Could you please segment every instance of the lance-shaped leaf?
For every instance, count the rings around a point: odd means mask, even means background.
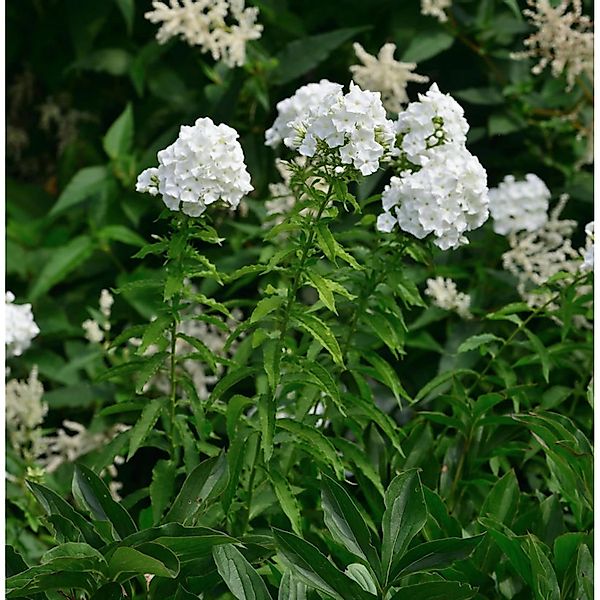
[[[179,561],[174,553],[167,548],[159,544],[151,542],[133,548],[127,547],[119,547],[110,557],[108,568],[112,581],[122,582],[137,574],[151,574],[162,577],[173,578],[179,574]]]
[[[205,460],[192,471],[185,481],[171,508],[164,519],[165,522],[175,522],[184,523],[195,515],[200,506],[210,498],[216,496],[224,490],[227,484],[228,472],[227,463],[224,453],[219,456]]]
[[[411,469],[400,474],[390,483],[385,495],[385,502],[386,508],[383,518],[382,526],[383,532],[382,557],[384,581],[388,583],[398,561],[404,554],[410,542],[426,523],[427,511],[421,483],[417,469]]]
[[[281,580],[278,595],[278,600],[307,600],[307,588],[305,583],[294,577],[290,570],[286,570]]]
[[[308,333],[330,353],[335,363],[339,365],[343,365],[343,359],[338,342],[330,328],[320,319],[313,314],[296,312],[292,317],[296,325]]]
[[[281,557],[295,576],[306,583],[306,585],[332,597],[336,600],[345,600],[351,598],[355,600],[373,600],[374,596],[364,591],[358,584],[343,573],[314,546],[301,538],[285,531],[273,529],[274,538]]]
[[[272,599],[263,580],[252,566],[245,558],[237,548],[231,544],[215,546],[212,551],[214,560],[218,571],[229,589],[237,600],[272,600]]]
[[[380,573],[380,560],[371,542],[371,536],[368,528],[358,508],[352,498],[340,484],[324,473],[322,477],[321,490],[325,524],[334,538],[351,552],[365,561],[376,573]]]
[[[95,519],[110,522],[119,537],[122,538],[135,533],[137,529],[133,520],[125,508],[113,500],[109,490],[105,483],[92,471],[83,465],[79,464],[75,466],[72,486],[74,495],[90,512]]]
[[[476,590],[465,584],[449,581],[436,581],[406,586],[390,598],[390,600],[469,600],[475,596]]]

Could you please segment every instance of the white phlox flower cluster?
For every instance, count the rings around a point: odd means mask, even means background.
[[[394,60],[396,45],[392,43],[388,43],[381,47],[377,56],[367,53],[359,43],[354,43],[353,47],[357,57],[363,64],[349,66],[353,79],[361,88],[381,93],[382,102],[386,109],[392,112],[399,113],[404,105],[408,100],[406,89],[408,82],[426,83],[430,78],[412,72],[417,67],[416,63],[407,63]]]
[[[462,108],[450,95],[441,93],[437,85],[433,84],[427,94],[419,94],[419,101],[411,103],[398,117],[396,124],[397,134],[399,176],[392,178],[382,195],[383,212],[377,220],[377,228],[383,232],[391,232],[396,226],[420,239],[433,233],[435,245],[445,250],[468,243],[465,233],[481,226],[488,217],[488,195],[486,171],[479,162],[466,148],[466,135],[469,128]]]
[[[490,214],[494,222],[492,227],[496,233],[503,235],[523,230],[534,231],[542,227],[548,218],[547,214],[551,193],[547,186],[537,175],[531,173],[526,175],[524,180],[518,182],[513,175],[507,175],[498,187],[489,189],[489,206]]]
[[[215,125],[210,118],[199,118],[193,126],[181,126],[177,141],[158,153],[159,167],[147,169],[138,176],[136,190],[154,195],[160,194],[166,206],[173,211],[181,210],[185,214],[192,217],[200,216],[209,205],[221,200],[230,208],[235,209],[244,195],[253,190],[236,130],[224,124]]]
[[[452,0],[421,0],[421,14],[425,16],[430,16],[436,18],[439,22],[443,23],[448,20],[446,10],[452,6]]]
[[[179,37],[192,46],[199,46],[202,52],[211,54],[214,60],[221,60],[230,67],[241,66],[246,62],[246,43],[260,38],[264,26],[257,23],[258,9],[254,7],[245,7],[245,0],[169,0],[169,3],[154,0],[152,4],[153,10],[145,13],[144,17],[153,23],[162,23],[156,36],[159,43],[164,43],[173,37]]]
[[[526,51],[513,54],[512,57],[518,59],[531,57],[539,60],[532,70],[533,74],[540,74],[549,64],[553,76],[558,77],[564,73],[570,90],[580,75],[585,74],[593,81],[594,36],[592,29],[593,24],[590,17],[582,14],[582,0],[562,0],[556,7],[548,0],[527,0],[529,7],[523,11],[537,31],[524,40]]]
[[[573,220],[560,220],[560,215],[568,199],[568,195],[563,195],[556,206],[550,213],[549,218],[543,226],[533,232],[510,233],[508,239],[511,249],[502,255],[503,267],[514,275],[517,279],[517,290],[523,299],[533,308],[544,305],[551,297],[551,292],[535,293],[535,289],[545,283],[553,276],[560,272],[576,274],[581,264],[581,257],[579,252],[572,247],[571,237],[577,226],[577,222]],[[553,304],[549,304],[550,309],[557,308]]]
[[[310,111],[322,105],[325,99],[342,91],[343,87],[339,84],[323,79],[317,83],[309,83],[299,88],[292,96],[277,103],[277,116],[272,126],[265,132],[265,144],[274,148],[281,144],[283,140],[293,135],[294,131],[291,125]]]
[[[584,248],[580,249],[580,253],[583,258],[583,262],[580,267],[581,271],[594,271],[594,220],[586,225],[585,229],[586,237],[586,244]]]
[[[401,173],[400,177],[394,176],[384,190],[382,197],[383,213],[378,217],[377,228],[383,232],[391,232],[397,224],[403,230],[422,240],[431,233],[435,238],[433,243],[443,250],[454,248],[469,242],[464,234],[481,226],[488,217],[487,178],[486,172],[477,159],[462,146],[446,144],[431,149],[426,161],[418,171]]]
[[[14,304],[15,297],[12,292],[7,291],[5,297],[5,333],[6,357],[9,358],[16,356],[20,356],[31,344],[32,339],[38,335],[40,330],[35,322],[31,308],[31,304]]]
[[[299,111],[296,117],[285,124],[287,136],[283,138],[285,145],[297,151],[303,156],[315,159],[334,168],[336,174],[344,174],[347,166],[351,166],[363,175],[369,175],[378,170],[382,159],[393,150],[395,136],[393,122],[388,120],[381,99],[380,93],[363,90],[351,81],[349,93],[344,94],[340,85],[336,86],[317,103],[307,103],[304,111]],[[267,133],[267,144],[275,137],[270,129]]]
[[[99,304],[100,312],[103,318],[101,323],[100,323],[94,319],[88,319],[83,322],[82,325],[86,339],[93,343],[100,343],[105,340],[106,335],[111,329],[110,317],[114,298],[107,289],[103,289],[100,295]]]
[[[427,279],[425,294],[431,298],[434,305],[445,310],[455,312],[463,319],[471,319],[472,315],[470,311],[471,301],[470,295],[462,292],[458,291],[456,284],[452,279],[439,277]]]
[[[24,381],[14,379],[7,382],[5,389],[5,408],[7,435],[12,447],[24,457],[31,459],[40,453],[41,431],[40,427],[48,411],[48,405],[42,401],[44,389],[38,378],[38,372],[35,366],[31,371],[28,379]]]
[[[396,131],[399,137],[398,146],[403,156],[414,165],[421,165],[427,159],[432,148],[449,143],[461,146],[465,145],[469,126],[464,116],[464,110],[456,100],[449,95],[441,92],[435,82],[425,94],[419,94],[419,100],[409,104],[405,111],[399,114],[396,123]]]

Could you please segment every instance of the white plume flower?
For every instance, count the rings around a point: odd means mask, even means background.
[[[537,30],[524,41],[527,50],[511,55],[516,59],[531,57],[539,60],[532,70],[533,74],[540,74],[549,64],[553,76],[558,77],[565,72],[568,88],[572,88],[579,76],[585,74],[593,82],[594,42],[593,24],[590,17],[582,14],[582,0],[563,0],[556,6],[548,0],[527,0],[529,7],[522,12]]]
[[[421,0],[421,14],[425,16],[431,16],[437,19],[441,23],[448,21],[446,10],[452,6],[452,0]]]
[[[15,297],[12,292],[7,291],[5,298],[5,334],[6,354],[7,358],[21,355],[31,344],[32,339],[38,335],[40,331],[35,321],[31,308],[31,304],[24,304],[20,305],[14,304]]]
[[[324,98],[342,91],[343,87],[339,84],[323,79],[320,82],[307,84],[299,88],[291,97],[278,102],[277,107],[278,116],[270,129],[265,132],[265,142],[267,146],[274,147],[278,146],[284,139],[294,134],[294,131],[289,124],[306,115],[309,111],[322,105]]]
[[[471,319],[472,315],[470,311],[471,300],[470,295],[458,291],[456,284],[452,279],[439,277],[427,279],[425,294],[431,298],[434,305],[445,310],[456,312],[462,319]]]
[[[377,227],[380,231],[389,232],[396,226],[420,239],[433,233],[435,244],[443,250],[469,243],[464,234],[481,226],[488,217],[487,175],[477,158],[470,154],[463,145],[446,144],[428,150],[428,156],[423,158],[423,164],[419,171],[401,173],[401,177],[393,177],[382,193],[383,214],[378,217]]]
[[[209,205],[220,200],[233,209],[238,206],[242,197],[253,189],[244,161],[243,153],[236,130],[224,124],[215,125],[210,118],[199,118],[193,126],[181,126],[178,139],[174,143],[158,153],[159,167],[145,170],[138,176],[136,191],[156,195],[160,193],[165,204],[171,210],[176,211],[180,210],[188,216],[196,217],[202,214]]]
[[[396,124],[396,130],[399,137],[399,147],[402,154],[414,165],[421,165],[432,148],[446,143],[465,144],[469,126],[464,116],[463,108],[449,95],[441,92],[435,82],[425,94],[419,94],[419,100],[409,104],[405,111],[399,114]]]
[[[369,175],[378,170],[381,160],[393,150],[394,137],[394,129],[392,121],[388,120],[378,92],[365,91],[351,81],[349,92],[344,95],[340,86],[332,87],[332,92],[322,97],[318,104],[309,104],[294,120],[287,123],[290,132],[284,139],[284,143],[304,156],[315,159],[317,163],[326,164],[338,174],[344,172],[347,167],[352,167],[364,175]]]
[[[580,266],[581,271],[594,271],[594,220],[585,226],[586,240],[586,244],[584,248],[580,249],[580,253],[583,258],[583,262]]]
[[[353,47],[357,58],[364,64],[351,66],[350,70],[354,80],[361,88],[381,93],[382,103],[389,111],[397,113],[401,111],[403,106],[408,100],[406,89],[408,82],[426,83],[430,78],[412,72],[418,66],[414,63],[399,62],[394,59],[394,53],[396,49],[396,44],[388,43],[381,47],[377,56],[367,53],[359,43],[354,43]]]
[[[202,52],[211,54],[214,60],[221,60],[230,67],[241,66],[246,62],[246,42],[260,38],[264,26],[257,23],[258,9],[254,7],[245,7],[245,0],[170,0],[168,5],[164,2],[154,0],[152,4],[153,10],[145,13],[144,17],[153,23],[162,23],[156,36],[159,43],[164,43],[173,37],[179,37],[192,46],[200,46]]]
[[[497,188],[489,189],[490,213],[494,221],[493,229],[497,233],[502,235],[523,230],[534,231],[541,227],[547,220],[547,214],[551,193],[547,186],[537,175],[531,173],[526,175],[525,180],[517,181],[513,175],[507,175]]]

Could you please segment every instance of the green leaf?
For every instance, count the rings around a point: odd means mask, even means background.
[[[133,27],[134,20],[135,16],[135,0],[115,0],[116,3],[122,14],[125,21],[128,33],[131,34]]]
[[[161,315],[147,325],[143,334],[141,345],[139,347],[135,353],[142,357],[149,347],[157,342],[170,327],[173,321],[173,317],[169,314],[167,315]]]
[[[217,369],[217,357],[202,341],[186,334],[180,332],[176,334],[178,338],[182,339],[192,346],[198,353],[198,358],[201,358],[209,367],[215,373]]]
[[[165,460],[159,460],[154,467],[152,473],[152,481],[149,487],[153,519],[155,525],[159,522],[164,511],[168,507],[175,488],[175,479],[177,471],[175,464],[173,462]]]
[[[476,377],[479,375],[477,372],[469,369],[454,369],[439,374],[426,384],[417,394],[414,399],[414,402],[418,402],[427,396],[435,390],[450,380],[456,377],[460,377],[464,375],[472,375]]]
[[[481,508],[481,515],[492,519],[497,522],[510,526],[517,513],[520,495],[520,492],[517,479],[513,470],[511,470],[504,475],[501,479],[497,481],[485,499]]]
[[[346,575],[358,583],[362,589],[376,596],[377,594],[377,590],[376,583],[372,575],[364,565],[360,563],[352,563],[346,568],[345,573]]]
[[[113,500],[107,486],[95,473],[83,465],[77,464],[74,471],[73,482],[73,493],[75,497],[82,501],[95,519],[110,522],[117,534],[121,539],[138,531],[132,518],[122,506]]]
[[[542,366],[542,374],[547,384],[549,381],[549,375],[552,362],[548,351],[545,346],[537,336],[525,327],[524,331],[531,343],[536,354],[539,358]]]
[[[352,39],[358,33],[365,30],[364,26],[354,28],[344,28],[292,41],[275,57],[278,64],[274,74],[274,81],[278,84],[285,84],[303,75],[324,61],[333,51],[347,40]]]
[[[109,572],[112,579],[119,582],[126,581],[133,574],[152,574],[160,577],[175,578],[179,572],[179,561],[173,552],[160,544],[150,542],[140,545],[135,548],[125,547],[120,547],[115,550],[109,561]]]
[[[258,411],[261,430],[261,446],[263,451],[265,463],[269,462],[273,453],[273,441],[275,426],[275,417],[276,407],[273,398],[270,394],[263,394],[259,397],[258,406]]]
[[[298,326],[306,331],[318,341],[331,355],[336,364],[343,366],[343,360],[338,342],[330,328],[326,324],[313,314],[307,313],[298,313],[293,315],[294,320]]]
[[[237,600],[272,600],[264,582],[257,572],[245,558],[237,548],[231,544],[224,544],[226,545],[215,546],[212,551],[214,560],[218,571],[229,589]]]
[[[108,156],[114,160],[127,155],[131,150],[133,139],[134,124],[133,119],[133,112],[131,103],[128,103],[125,109],[112,125],[107,132],[103,139],[103,147]]]
[[[307,600],[307,589],[305,583],[295,578],[290,570],[286,570],[283,575],[280,584],[278,596],[278,600]]]
[[[471,104],[480,105],[498,105],[504,103],[504,99],[501,93],[497,89],[490,87],[486,88],[470,88],[452,92],[452,95]]]
[[[456,561],[463,560],[469,557],[482,540],[485,534],[468,538],[448,538],[424,543],[410,549],[400,560],[390,577],[393,585],[397,585],[400,578],[410,574],[422,571],[428,571],[446,568]]]
[[[295,576],[309,586],[332,597],[336,600],[345,600],[349,598],[356,600],[373,600],[374,596],[364,591],[358,584],[336,568],[315,546],[292,534],[278,529],[272,529],[278,551],[286,564]]]
[[[107,182],[110,177],[109,171],[105,165],[97,165],[83,168],[76,173],[69,182],[50,211],[49,215],[52,216],[83,202],[105,190]]]
[[[486,345],[492,342],[503,342],[502,338],[489,333],[484,333],[469,337],[463,342],[458,346],[457,353],[462,353],[474,350],[481,347]]]
[[[411,402],[411,398],[404,389],[399,380],[398,374],[394,370],[389,364],[375,352],[364,350],[363,355],[376,371],[376,379],[380,381],[392,391],[397,402],[401,405],[401,397]]]
[[[135,425],[132,430],[127,458],[128,462],[134,455],[150,433],[157,421],[161,411],[165,405],[165,399],[153,399],[148,401]]]
[[[92,254],[94,249],[94,242],[88,235],[82,235],[73,239],[65,245],[54,249],[50,258],[44,266],[32,287],[29,295],[31,300],[36,300],[47,292],[57,284],[61,282],[74,270],[88,260]]]
[[[10,545],[5,545],[5,577],[11,577],[20,573],[28,569],[28,566],[18,552]]]
[[[436,30],[437,31],[420,32],[419,36],[414,36],[409,46],[404,53],[401,60],[405,62],[414,62],[419,63],[429,59],[446,50],[451,47],[454,41],[454,36],[444,31]]]
[[[548,557],[550,554],[549,549],[533,535],[529,534],[526,538],[525,544],[525,550],[530,560],[532,577],[532,586],[534,593],[535,600],[561,600],[561,594],[555,572],[551,563]]]
[[[414,537],[424,526],[427,518],[427,511],[420,479],[417,469],[411,469],[402,473],[393,479],[385,493],[385,504],[386,508],[382,523],[383,536],[382,547],[382,557],[384,580],[388,584],[397,564],[404,554],[410,542]]]
[[[134,246],[139,246],[141,247],[146,245],[146,241],[141,236],[125,226],[121,225],[108,225],[98,231],[98,237],[101,239],[111,240]]]
[[[336,541],[345,546],[348,551],[363,559],[375,572],[379,572],[380,564],[379,558],[372,544],[370,533],[360,511],[351,497],[341,485],[326,474],[322,474],[321,493],[325,524]]]
[[[578,600],[593,600],[594,596],[594,578],[593,559],[588,547],[584,544],[582,544],[579,549],[577,559],[576,568],[577,596]]]
[[[339,478],[343,478],[343,474],[344,470],[343,465],[332,443],[318,430],[291,419],[284,418],[276,420],[276,426],[287,431],[306,443],[305,449],[310,452],[333,468]]]
[[[212,391],[208,404],[210,406],[216,401],[229,389],[244,379],[255,373],[256,369],[249,367],[241,367],[227,373],[227,375],[221,378]]]
[[[137,374],[136,381],[136,394],[142,394],[145,386],[159,370],[163,365],[168,356],[168,353],[163,351],[155,354],[144,360],[140,366],[132,371]],[[117,368],[113,368],[111,371],[114,376]],[[124,364],[123,367],[127,367],[127,363]]]
[[[449,581],[436,581],[405,586],[397,593],[390,597],[390,600],[403,600],[407,599],[414,600],[469,600],[475,596],[476,591],[466,584]]]
[[[165,518],[165,522],[175,522],[184,523],[193,517],[205,502],[221,493],[225,488],[227,484],[228,470],[225,455],[221,454],[220,456],[208,459],[199,464],[186,479],[171,508]]]
[[[257,322],[263,319],[272,312],[276,310],[280,307],[284,300],[281,296],[271,296],[262,299],[258,302],[250,318],[250,322],[253,323]]]
[[[330,285],[328,285],[328,280],[324,278],[312,271],[307,273],[308,279],[317,291],[320,299],[327,308],[333,313],[337,314],[337,310],[335,305],[335,301],[332,289]]]
[[[269,470],[269,476],[279,503],[284,513],[288,518],[292,526],[293,532],[302,537],[302,532],[300,507],[288,480],[277,470],[271,467]]]

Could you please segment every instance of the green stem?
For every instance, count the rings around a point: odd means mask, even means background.
[[[248,483],[246,505],[244,513],[242,528],[242,534],[246,533],[250,519],[251,505],[253,496],[254,484],[256,473],[256,469],[258,457],[260,450],[260,437],[258,437],[256,443],[251,463],[251,468]]]

